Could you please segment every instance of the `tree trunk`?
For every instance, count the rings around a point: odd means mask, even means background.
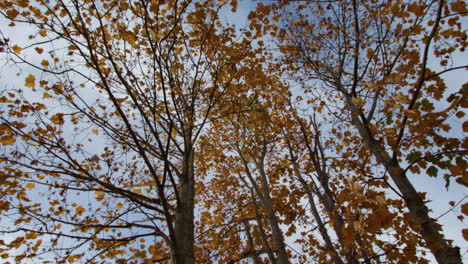
[[[257,222],[263,246],[265,250],[266,251],[271,263],[276,263],[277,261],[272,249],[271,248],[268,243],[268,238],[265,231],[263,226],[260,212],[258,204],[257,204],[255,195],[254,190],[251,190],[251,194],[255,211],[256,220]]]
[[[307,194],[307,195],[311,209],[311,212],[316,220],[319,228],[319,231],[322,237],[323,238],[327,249],[333,253],[331,257],[333,261],[333,263],[338,264],[344,264],[344,263],[340,257],[333,244],[324,223],[323,222],[316,206],[315,203],[312,192],[305,183],[301,181],[301,183]]]
[[[245,229],[246,234],[248,241],[248,246],[249,248],[252,252],[252,259],[254,263],[255,264],[260,264],[261,262],[259,255],[255,247],[253,237],[251,233],[249,225],[247,220],[244,220],[243,222]]]
[[[261,163],[256,163],[258,171],[260,172],[262,187],[264,195],[263,196],[262,203],[264,207],[267,212],[266,216],[269,224],[272,230],[273,243],[278,254],[278,264],[289,264],[288,256],[285,247],[284,239],[276,217],[274,208],[272,203],[266,174],[264,170],[263,157],[262,158]]]
[[[420,233],[439,264],[461,264],[460,248],[450,246],[439,229],[435,219],[430,218],[429,211],[424,202],[418,194],[414,187],[407,177],[404,168],[403,170],[397,160],[391,157],[385,149],[382,143],[375,140],[364,123],[360,119],[358,114],[360,111],[356,105],[352,101],[350,97],[346,96],[347,103],[350,107],[353,125],[357,128],[361,137],[371,152],[380,164],[384,165],[390,176],[396,185],[406,203],[413,221],[421,226]]]
[[[175,250],[174,254],[175,264],[191,264],[195,263],[194,252],[194,198],[195,194],[194,181],[194,170],[193,157],[191,147],[188,147],[183,160],[181,179],[180,177],[179,200],[175,215],[175,222],[174,226],[175,232]]]
[[[346,252],[343,240],[343,219],[337,210],[335,210],[335,200],[332,192],[329,187],[329,177],[324,168],[322,168],[321,164],[325,165],[323,161],[324,157],[321,144],[318,136],[319,134],[318,127],[314,125],[316,137],[315,148],[312,147],[305,128],[299,117],[295,114],[295,118],[298,122],[309,154],[310,160],[315,168],[320,185],[323,189],[323,193],[317,192],[317,195],[321,201],[330,219],[334,219],[333,223],[333,227],[339,243],[345,254],[346,261],[350,264],[358,264],[359,262],[356,258],[354,252]],[[329,235],[321,219],[314,202],[312,190],[309,187],[306,181],[302,176],[299,170],[299,166],[296,161],[296,157],[290,142],[288,138],[286,137],[290,155],[292,159],[291,160],[295,174],[307,194],[308,199],[311,206],[311,210],[319,225],[319,230],[327,246],[328,250],[332,250],[335,254],[333,258],[334,263],[338,264],[343,262],[331,240]],[[366,255],[364,251],[363,256]]]

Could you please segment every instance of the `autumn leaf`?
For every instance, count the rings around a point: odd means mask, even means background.
[[[408,97],[409,96],[404,95],[400,93],[396,95],[395,96],[395,101],[406,104],[410,103],[410,101]]]
[[[19,12],[15,9],[11,9],[6,12],[8,18],[12,20],[14,20],[19,14]]]
[[[35,183],[27,183],[26,186],[27,189],[30,190],[34,189],[35,185]]]
[[[52,122],[57,125],[62,125],[64,124],[64,120],[63,115],[62,113],[56,113],[58,114],[54,114],[51,118]]]
[[[93,129],[92,132],[94,135],[99,135],[99,131],[97,129]]]
[[[466,203],[461,206],[461,211],[463,214],[468,216],[468,203]]]
[[[40,36],[45,37],[47,36],[47,31],[45,29],[41,29],[39,32]]]
[[[357,97],[353,97],[351,98],[353,103],[357,106],[359,107],[363,107],[365,104],[365,103],[361,98]]]
[[[17,45],[14,45],[12,48],[15,53],[20,54],[22,50],[22,48]]]
[[[0,142],[5,146],[10,145],[16,142],[16,140],[13,136],[9,135],[7,135],[0,138]]]
[[[42,60],[41,65],[46,68],[49,66],[49,61],[47,60]]]
[[[75,214],[79,216],[83,215],[83,214],[86,210],[81,206],[79,206],[75,208]]]
[[[25,81],[25,85],[26,87],[35,88],[35,79],[36,79],[34,75],[30,74],[26,77]]]

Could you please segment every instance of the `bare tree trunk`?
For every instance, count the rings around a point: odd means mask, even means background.
[[[325,170],[324,153],[318,136],[315,137],[315,145],[313,148],[304,125],[298,116],[294,115],[295,118],[299,124],[310,159],[316,171],[320,185],[323,189],[323,193],[317,193],[329,217],[334,220],[333,223],[333,228],[341,248],[345,251],[343,239],[343,231],[344,221],[341,215],[335,208],[335,201],[333,193],[329,187],[329,177]],[[306,181],[302,176],[298,168],[297,159],[296,155],[295,155],[290,141],[285,132],[283,131],[286,138],[289,151],[292,161],[295,174],[301,184],[306,192],[311,208],[312,213],[320,225],[319,230],[329,250],[333,250],[337,257],[332,259],[336,263],[343,263],[337,252],[335,247],[332,243],[327,231],[323,226],[322,222],[314,203],[313,194]],[[359,262],[356,258],[354,252],[346,252],[345,255],[346,261],[351,264],[358,264]],[[319,133],[318,128],[316,124],[313,125],[314,132],[317,136]],[[364,251],[363,256],[368,255]]]
[[[347,103],[350,107],[353,125],[357,128],[361,137],[371,152],[380,164],[384,165],[390,176],[397,187],[406,203],[412,217],[413,221],[417,223],[421,228],[419,232],[420,233],[438,262],[441,264],[461,264],[460,248],[456,247],[450,246],[440,231],[437,223],[435,219],[430,218],[429,211],[424,202],[418,194],[414,187],[407,177],[405,171],[400,165],[398,161],[390,156],[382,144],[373,138],[367,126],[360,120],[359,116],[360,110],[352,101],[350,96],[346,96]]]
[[[264,161],[267,147],[265,142],[259,161],[254,155],[250,155],[254,162],[257,170],[260,175],[261,188],[257,185],[253,176],[249,168],[248,164],[240,150],[238,152],[243,164],[248,178],[252,185],[253,185],[252,196],[254,204],[256,207],[257,219],[259,214],[256,202],[255,200],[257,195],[266,213],[266,218],[270,227],[272,232],[273,244],[275,247],[274,251],[276,251],[278,256],[277,261],[280,264],[289,264],[289,259],[285,247],[284,239],[276,217],[275,212],[270,194],[270,190],[267,176],[264,169]]]
[[[250,227],[247,220],[244,220],[243,223],[244,225],[249,247],[252,252],[252,258],[254,262],[254,264],[260,264],[261,262],[259,255],[255,248],[252,233],[251,235]]]
[[[187,145],[185,155],[182,161],[182,171],[180,179],[179,198],[178,205],[175,214],[175,222],[174,226],[175,232],[175,264],[191,264],[195,263],[194,252],[194,199],[195,195],[194,180],[194,162],[192,150],[192,145]]]
[[[266,251],[271,263],[276,263],[276,258],[271,248],[268,243],[268,239],[262,223],[261,215],[260,213],[258,204],[257,204],[255,195],[254,190],[251,190],[251,194],[253,203],[254,206],[256,219],[260,233],[261,238],[263,246]]]
[[[321,235],[325,242],[327,249],[334,253],[331,256],[334,263],[337,264],[344,264],[344,263],[340,257],[333,244],[323,222],[315,204],[315,201],[313,197],[312,191],[302,181],[301,183],[306,191],[310,206],[311,206],[311,211],[315,218],[319,227],[319,231]]]
[[[267,176],[265,172],[263,162],[264,158],[263,154],[260,162],[256,162],[257,168],[260,174],[262,184],[263,198],[261,200],[264,207],[267,212],[267,219],[272,230],[273,243],[278,254],[278,264],[289,264],[288,256],[286,251],[285,246],[283,235],[278,223],[273,206],[269,188]]]

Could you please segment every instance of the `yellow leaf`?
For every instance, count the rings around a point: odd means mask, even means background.
[[[93,129],[92,132],[94,135],[98,135],[99,133],[99,131],[97,129]]]
[[[35,76],[31,74],[30,74],[26,77],[25,82],[25,86],[27,87],[34,88],[35,86]]]
[[[1,144],[7,146],[5,145],[10,145],[16,142],[16,140],[13,136],[9,135],[7,135],[3,137],[0,140]]]
[[[27,182],[26,187],[28,190],[32,190],[35,186],[35,183],[28,183]]]
[[[43,98],[50,98],[51,97],[49,93],[45,92],[44,91]]]
[[[83,207],[79,206],[75,209],[75,213],[79,216],[80,216],[86,211]]]
[[[119,202],[116,206],[117,209],[122,209],[123,207],[124,206],[120,203]]]
[[[94,193],[95,193],[97,197],[96,198],[97,201],[100,201],[104,199],[104,193],[101,191],[94,191]]]
[[[47,31],[45,29],[41,29],[39,33],[42,37],[46,37],[47,35]]]
[[[353,97],[351,98],[353,103],[359,107],[360,107],[364,106],[365,102],[360,98],[356,97]]]
[[[56,114],[51,117],[52,122],[57,125],[62,125],[64,122],[63,115],[62,113],[58,113]]]
[[[15,53],[20,54],[22,50],[22,48],[17,45],[14,45],[12,48]]]
[[[41,65],[46,68],[49,66],[49,61],[45,60],[42,60]]]
[[[395,95],[395,100],[398,102],[406,104],[410,103],[410,101],[408,97],[409,96],[404,95],[400,93],[400,94]]]
[[[134,193],[141,194],[142,193],[141,189],[138,189],[136,188],[132,190]]]
[[[38,237],[40,235],[37,233],[29,232],[31,233],[26,233],[25,236],[26,239],[34,239]]]

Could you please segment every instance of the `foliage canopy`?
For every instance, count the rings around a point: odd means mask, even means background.
[[[468,13],[465,1],[387,1],[369,0],[260,2],[248,16],[248,25],[241,29],[222,19],[237,8],[237,1],[79,0],[5,0],[0,3],[1,24],[13,29],[33,32],[25,37],[0,28],[0,51],[8,67],[17,67],[21,82],[0,90],[0,232],[6,237],[0,241],[0,256],[7,263],[249,263],[428,263],[432,257],[439,263],[463,263],[459,247],[449,240],[414,179],[415,175],[443,178],[447,188],[467,187],[467,126],[466,114],[468,86],[450,87],[444,76],[453,72],[462,72],[468,68],[455,57],[465,53],[467,36],[462,20]],[[461,222],[468,213],[468,203],[453,200],[445,209],[456,212]],[[468,228],[457,236],[468,241]]]

